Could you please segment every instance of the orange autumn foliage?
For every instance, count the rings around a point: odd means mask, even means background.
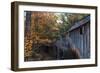
[[[25,35],[24,44],[24,50],[25,48],[24,55],[26,57],[31,57],[34,51],[33,52],[32,48],[33,50],[32,45],[34,45],[38,43],[39,44],[43,44],[44,43],[45,44],[53,42],[52,41],[52,40],[48,38],[51,38],[47,35],[45,34],[49,32],[47,31],[52,31],[52,25],[53,27],[56,21],[56,18],[54,14],[53,13],[45,12],[31,12],[31,19],[30,17],[31,20],[30,31],[24,34],[27,34]]]

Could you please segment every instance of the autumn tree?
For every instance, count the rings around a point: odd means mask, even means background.
[[[55,23],[56,25],[56,17],[54,13],[46,12],[31,12],[31,14],[28,13],[30,12],[26,12],[26,21],[25,26],[26,24],[25,30],[25,34],[27,30],[27,34],[25,36],[25,57],[27,57],[28,55],[28,57],[32,55],[33,50],[37,49],[41,44],[46,44],[51,43],[54,37],[55,31],[57,29]]]

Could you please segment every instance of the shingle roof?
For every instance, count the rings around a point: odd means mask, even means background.
[[[75,22],[75,24],[67,31],[71,31],[81,26],[90,21],[90,16],[88,16],[83,19],[77,22]]]

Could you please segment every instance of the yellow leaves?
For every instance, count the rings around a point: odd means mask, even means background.
[[[24,51],[25,57],[29,57],[32,56],[32,51]]]
[[[25,57],[31,57],[34,53],[34,51],[32,51],[32,46],[33,46],[38,43],[39,44],[47,44],[52,42],[50,38],[48,38],[52,36],[52,33],[49,37],[48,34],[47,36],[48,32],[53,32],[50,30],[58,30],[55,26],[55,18],[54,13],[44,12],[32,12],[31,15],[31,24],[29,25],[30,27],[30,31],[24,34],[26,34],[25,37],[24,42],[24,46],[25,52],[24,50],[25,54],[24,52]],[[36,53],[35,54],[36,56],[40,56]]]
[[[35,23],[33,23],[31,24],[34,25],[36,23],[37,23],[40,25],[38,26],[45,25],[46,25],[50,22],[54,22],[55,19],[54,14],[55,13],[44,12],[32,12],[32,17],[31,15],[32,22],[35,22]],[[35,21],[36,20],[38,21]],[[37,25],[37,24],[36,24],[36,25]]]
[[[31,38],[30,40],[30,38],[26,36],[24,42],[24,53],[25,57],[32,56],[32,44],[33,42]]]

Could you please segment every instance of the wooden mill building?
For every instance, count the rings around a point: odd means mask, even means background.
[[[78,48],[80,52],[81,58],[90,58],[90,16],[86,16],[86,17],[79,21],[74,23],[74,25],[70,28],[68,32],[69,32],[69,36],[72,40],[76,47],[77,48]]]

